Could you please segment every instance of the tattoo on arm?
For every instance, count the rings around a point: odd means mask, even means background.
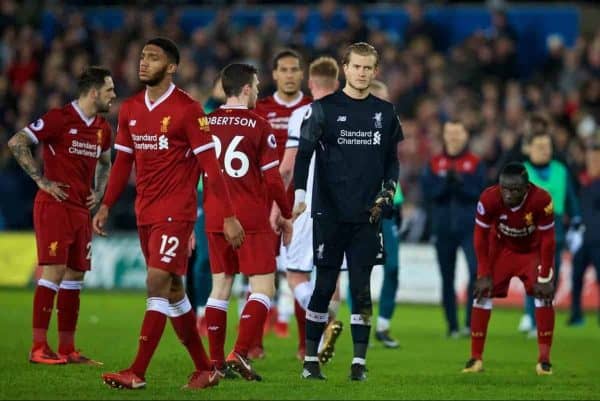
[[[33,157],[30,147],[31,141],[25,132],[19,131],[8,141],[8,147],[19,164],[22,168],[33,180],[37,182],[43,177],[39,166]]]
[[[102,195],[104,194],[108,181],[109,175],[111,168],[111,158],[110,151],[105,151],[101,156],[97,163],[95,177],[95,190]]]

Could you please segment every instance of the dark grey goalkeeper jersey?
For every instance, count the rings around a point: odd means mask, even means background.
[[[341,90],[312,103],[305,115],[302,123],[300,142],[295,164],[294,177],[295,189],[306,190],[309,164],[312,154],[316,151],[315,177],[312,202],[312,216],[316,218],[325,217],[341,222],[362,223],[368,222],[371,208],[377,195],[381,190],[383,183],[391,180],[398,182],[399,169],[397,157],[397,143],[403,139],[402,130],[393,105],[370,94],[366,99],[354,99],[348,96]]]

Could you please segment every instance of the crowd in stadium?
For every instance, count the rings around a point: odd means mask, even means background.
[[[332,1],[324,1],[318,8],[324,22],[328,21],[336,10],[343,10],[343,29],[325,24],[315,43],[306,47],[304,23],[309,7],[295,7],[296,24],[292,30],[280,29],[275,18],[267,11],[260,26],[246,26],[240,32],[228,21],[229,9],[219,10],[216,20],[185,35],[178,22],[180,15],[174,11],[158,24],[151,10],[127,9],[123,28],[110,31],[100,30],[87,24],[83,12],[64,7],[53,10],[59,23],[49,43],[45,43],[43,33],[33,13],[18,11],[17,1],[3,1],[0,17],[0,142],[5,143],[11,135],[48,109],[67,103],[74,97],[74,78],[87,64],[100,64],[112,69],[118,98],[107,117],[115,127],[120,101],[140,88],[136,73],[139,52],[145,38],[163,35],[174,39],[182,48],[182,61],[176,80],[179,85],[202,102],[208,97],[219,69],[233,60],[248,62],[259,67],[262,96],[270,95],[273,89],[270,71],[271,58],[275,51],[285,46],[291,46],[301,51],[307,63],[319,55],[329,54],[339,59],[339,51],[348,43],[365,40],[374,45],[382,56],[379,78],[389,86],[391,99],[398,111],[406,139],[400,147],[401,180],[406,197],[405,208],[420,207],[422,198],[417,180],[426,161],[440,151],[442,123],[451,117],[461,118],[472,135],[471,149],[486,161],[490,182],[496,178],[499,167],[512,152],[519,152],[528,111],[542,111],[551,117],[557,157],[565,161],[575,176],[583,170],[585,141],[595,130],[600,119],[600,31],[592,37],[579,37],[573,47],[568,47],[558,34],[547,38],[548,55],[545,62],[525,77],[516,62],[516,45],[520,39],[508,22],[503,9],[493,10],[492,26],[484,31],[475,32],[463,42],[451,48],[444,48],[435,24],[426,18],[425,9],[417,2],[409,2],[406,7],[410,20],[401,40],[369,26],[361,18],[361,9],[358,5],[342,6]],[[0,229],[21,229],[31,227],[31,209],[36,188],[2,145],[0,152],[0,193],[14,195],[0,197]],[[133,211],[124,210],[119,216],[117,228],[135,229]]]

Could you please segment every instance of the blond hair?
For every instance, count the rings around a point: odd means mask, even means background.
[[[337,63],[335,59],[327,56],[323,56],[316,59],[310,64],[309,69],[309,78],[318,82],[319,86],[333,86],[338,80],[339,72],[339,68]]]
[[[342,60],[342,65],[348,65],[350,58],[351,53],[363,56],[369,56],[371,55],[375,57],[375,67],[377,67],[379,60],[379,54],[373,46],[368,43],[364,42],[358,42],[350,45],[345,49],[344,54]]]

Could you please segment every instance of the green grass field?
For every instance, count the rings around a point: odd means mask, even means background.
[[[143,293],[91,292],[83,293],[77,344],[86,354],[104,362],[104,367],[78,366],[71,365],[51,367],[30,364],[27,359],[31,339],[30,318],[32,291],[2,289],[1,338],[0,346],[0,399],[7,399],[312,399],[600,399],[600,332],[595,315],[588,314],[585,327],[565,328],[565,313],[558,313],[553,352],[554,377],[537,377],[534,370],[538,344],[515,331],[521,311],[502,309],[494,310],[486,343],[485,373],[464,376],[460,371],[469,354],[469,339],[449,340],[444,337],[444,325],[440,308],[431,306],[401,305],[396,310],[392,331],[400,339],[402,347],[397,350],[387,350],[374,342],[368,353],[369,379],[365,382],[350,382],[347,378],[351,356],[350,332],[347,326],[338,344],[336,357],[323,369],[329,380],[322,382],[305,382],[300,377],[301,365],[295,358],[296,337],[294,331],[289,339],[278,339],[271,334],[266,338],[267,358],[254,364],[265,380],[261,382],[245,382],[240,379],[221,382],[217,388],[192,392],[180,389],[193,369],[191,361],[169,325],[147,373],[147,389],[135,391],[109,389],[99,378],[103,371],[123,369],[129,365],[135,352],[145,302]],[[234,339],[236,325],[230,312],[228,352]],[[50,331],[51,346],[56,346],[56,324],[54,316]],[[342,309],[341,320],[348,322],[348,309]]]

